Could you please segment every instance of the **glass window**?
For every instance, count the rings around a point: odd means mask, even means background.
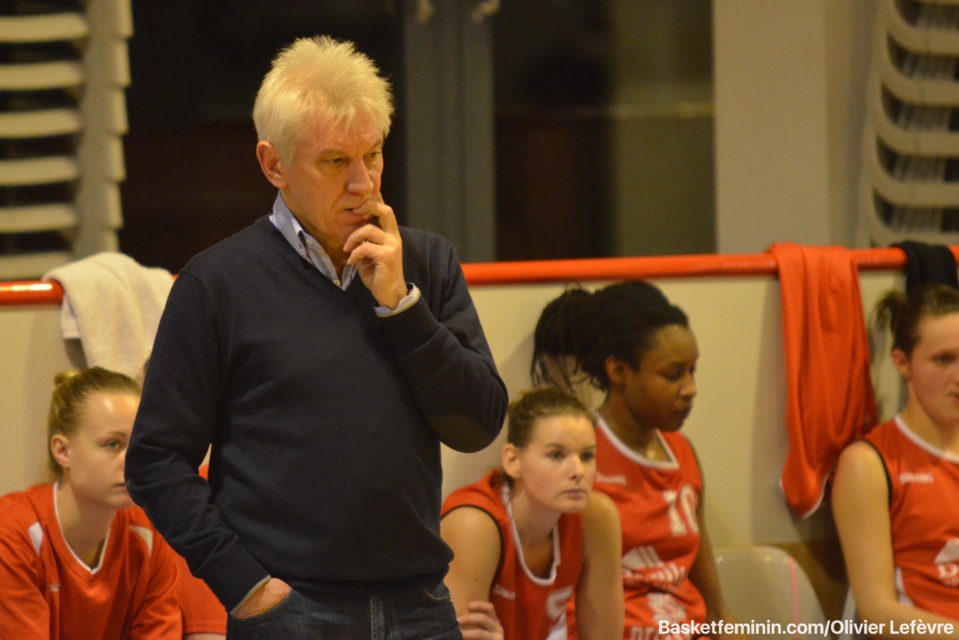
[[[492,43],[495,157],[494,176],[464,176],[461,192],[495,194],[495,255],[466,258],[516,260],[629,255],[664,255],[714,252],[714,207],[711,12],[709,0],[502,0],[499,12],[481,25],[489,31],[473,39],[456,39],[463,52],[442,73],[455,75],[458,63],[475,70],[489,64],[488,34]],[[421,30],[401,14],[417,4],[412,0],[279,0],[270,4],[254,0],[170,0],[134,6],[135,35],[129,42],[132,81],[127,93],[129,132],[124,138],[127,181],[122,186],[124,226],[120,233],[121,249],[143,263],[178,270],[191,256],[268,212],[275,192],[261,174],[254,155],[255,138],[250,115],[257,87],[277,50],[297,37],[325,33],[355,41],[393,79],[399,110],[387,147],[384,195],[396,203],[401,223],[406,210],[444,209],[410,203],[406,156],[423,137],[404,118],[404,111],[417,97],[403,95],[410,78],[433,78],[425,69],[405,69],[404,37],[432,37],[447,44],[454,32],[448,17],[463,0],[433,0],[437,19]],[[457,133],[484,129],[457,124],[444,139],[447,154],[476,154],[479,147]],[[440,98],[465,89],[454,83],[437,89]],[[463,216],[464,207],[450,205],[437,216]],[[443,176],[436,167],[415,168],[429,176]],[[437,163],[444,154],[428,154]]]
[[[134,5],[134,37],[129,41],[131,84],[127,92],[129,131],[124,140],[127,179],[121,187],[124,227],[120,233],[121,250],[145,264],[179,270],[192,255],[239,230],[270,211],[276,192],[261,173],[255,154],[256,137],[251,117],[254,96],[277,51],[298,37],[326,34],[355,41],[357,48],[371,56],[396,85],[402,85],[401,32],[398,15],[381,0],[278,0],[270,3],[257,0],[167,0]],[[398,114],[388,142],[389,166],[384,175],[383,192],[399,199],[403,171],[402,114]]]
[[[711,14],[710,0],[506,0],[494,20],[494,62],[496,127],[496,196],[498,257],[502,260],[707,253],[715,251]]]

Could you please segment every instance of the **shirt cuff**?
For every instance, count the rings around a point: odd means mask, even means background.
[[[377,315],[382,318],[393,316],[398,314],[413,306],[420,299],[420,291],[415,284],[408,283],[409,293],[403,298],[400,301],[395,309],[390,309],[384,306],[377,306],[374,308]]]

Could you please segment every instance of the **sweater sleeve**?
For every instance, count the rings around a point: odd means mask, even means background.
[[[226,635],[227,615],[223,606],[205,583],[192,575],[188,566],[182,556],[177,556],[178,573],[177,584],[178,597],[183,624],[183,635],[188,636],[192,634],[215,634]],[[208,468],[205,464],[199,470],[201,477],[207,478]]]
[[[240,543],[238,537],[223,521],[213,501],[208,483],[196,472],[211,442],[216,426],[222,382],[219,335],[214,304],[201,284],[187,273],[181,273],[174,284],[160,322],[126,461],[125,473],[129,491],[170,545],[186,559],[194,575],[203,578],[228,611],[237,605],[255,585],[269,574]]]
[[[478,451],[491,443],[500,432],[508,403],[507,390],[498,373],[453,246],[444,240],[436,243],[429,251],[426,269],[407,269],[422,293],[420,300],[407,311],[382,319],[417,402],[435,435],[447,446],[462,452]]]

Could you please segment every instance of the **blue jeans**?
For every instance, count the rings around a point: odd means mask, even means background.
[[[394,593],[371,595],[345,595],[327,596],[320,599],[307,598],[294,590],[276,607],[260,615],[245,619],[228,618],[227,640],[311,640],[315,639],[384,640],[462,640],[448,589],[442,582],[431,592],[425,589],[415,589]]]

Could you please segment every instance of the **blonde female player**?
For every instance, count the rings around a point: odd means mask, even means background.
[[[606,496],[590,492],[595,475],[596,439],[591,414],[577,399],[555,387],[529,390],[510,406],[508,417],[508,442],[502,450],[502,469],[490,472],[480,481],[457,490],[447,498],[442,511],[441,534],[455,554],[446,579],[465,639],[541,640],[566,637],[566,605],[575,594],[577,604],[577,628],[580,638],[614,640],[621,637],[623,621],[623,594],[619,571],[620,526],[615,507]]]
[[[892,291],[878,302],[879,320],[890,327],[893,337],[892,359],[908,390],[907,403],[897,417],[872,429],[863,439],[847,447],[840,458],[832,493],[833,511],[859,618],[873,624],[874,637],[905,639],[959,638],[959,291],[942,285],[922,287],[911,295]]]
[[[133,507],[124,484],[124,457],[140,395],[139,383],[124,375],[98,368],[58,375],[48,415],[48,456],[55,482],[0,497],[0,638],[34,639],[159,639],[180,640],[182,636],[181,608],[177,598],[178,577],[176,557],[138,507]],[[193,589],[188,584],[182,592],[192,599]]]

